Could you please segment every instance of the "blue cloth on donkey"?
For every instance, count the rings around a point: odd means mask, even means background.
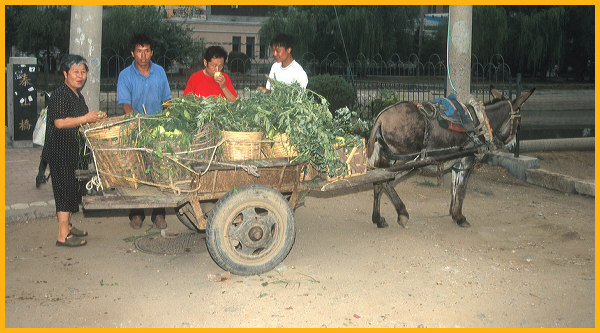
[[[451,130],[463,132],[473,131],[473,122],[466,108],[458,101],[453,93],[445,98],[437,98],[432,101],[436,106],[441,117],[439,122],[442,127]]]

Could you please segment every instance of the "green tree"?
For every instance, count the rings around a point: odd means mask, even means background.
[[[565,30],[567,34],[565,41],[565,60],[562,66],[563,72],[567,72],[570,65],[576,80],[580,81],[584,79],[585,75],[589,75],[593,81],[594,69],[591,65],[595,57],[594,43],[595,39],[594,6],[565,6],[566,16]]]
[[[296,58],[307,52],[313,53],[316,59],[323,59],[331,52],[336,53],[338,57],[345,60],[347,51],[350,61],[354,60],[361,54],[368,58],[372,58],[376,55],[381,55],[385,61],[395,53],[407,57],[413,50],[416,21],[419,15],[419,6],[296,6],[286,13],[280,12],[274,12],[271,16],[262,26],[259,33],[261,41],[267,44],[278,33],[284,32],[294,35],[296,40],[295,51]]]
[[[546,71],[551,70],[563,61],[565,35],[565,10],[563,6],[550,7],[546,6],[516,6],[516,11],[509,11],[508,18],[509,35],[515,38],[505,45],[504,51],[514,72],[530,73],[534,76],[545,77]]]
[[[49,56],[57,50],[63,54],[68,50],[69,40],[70,18],[70,8],[66,8],[48,7],[39,11],[36,6],[20,6],[22,7],[17,16],[16,45],[20,50],[38,55],[42,53]]]
[[[186,64],[193,64],[202,60],[203,41],[194,41],[191,36],[191,29],[167,19],[164,9],[153,6],[114,6],[104,12],[102,24],[102,45],[103,57],[110,57],[116,54],[126,59],[131,56],[129,41],[134,34],[143,33],[152,39],[154,55],[153,60],[167,69],[172,65],[172,60]]]
[[[508,24],[506,10],[500,6],[488,6],[473,6],[472,27],[472,53],[478,57],[480,62],[485,63],[491,60],[494,55],[503,53],[503,48],[508,39]]]
[[[316,58],[320,59],[327,54],[323,52],[330,52],[332,47],[331,43],[333,39],[331,31],[326,29],[329,24],[328,6],[297,6],[291,8],[285,13],[279,10],[272,12],[269,18],[261,27],[259,33],[260,43],[270,49],[270,42],[278,33],[286,33],[295,37],[295,44],[292,50],[292,56],[297,58],[308,52],[314,54]]]
[[[12,13],[16,15],[16,29],[14,33],[15,37],[13,41],[14,45],[20,50],[26,52],[31,53],[36,57],[44,57],[43,68],[45,75],[45,90],[48,90],[49,74],[53,60],[59,59],[62,54],[68,53],[69,42],[70,20],[70,7],[65,8],[59,7],[47,7],[39,10],[37,6],[15,6],[16,8],[11,9]]]
[[[16,46],[16,37],[18,21],[17,19],[20,13],[23,9],[23,6],[16,6],[10,5],[5,7],[5,64],[7,64],[11,55],[13,45]]]

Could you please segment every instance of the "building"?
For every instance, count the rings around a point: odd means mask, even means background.
[[[237,51],[245,53],[252,59],[266,59],[269,55],[268,41],[260,41],[258,33],[263,22],[268,19],[269,15],[272,11],[279,10],[287,11],[289,6],[252,6],[224,5],[220,6],[212,5],[188,5],[184,6],[164,5],[169,20],[181,22],[192,30],[192,39],[197,40],[203,39],[207,46],[216,45],[223,46],[227,52]]]
[[[449,6],[447,5],[422,5],[421,7],[423,11],[423,27],[425,35],[433,35],[436,31],[438,25],[443,24],[447,24],[448,20]]]

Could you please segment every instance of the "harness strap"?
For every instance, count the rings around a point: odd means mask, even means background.
[[[483,135],[487,143],[493,143],[493,136],[492,132],[487,115],[485,112],[485,108],[482,102],[476,99],[471,95],[469,95],[468,104],[472,106],[474,110],[479,122],[479,126],[476,127],[480,129],[479,135]],[[482,126],[483,123],[486,126]]]
[[[414,101],[413,102],[413,103],[417,108],[420,113],[424,116],[425,125],[423,141],[423,147],[427,147],[429,136],[429,134],[431,130],[432,125],[431,124],[431,120],[436,118],[437,109],[432,104],[428,102],[424,102],[424,103],[428,103],[431,110],[430,114],[424,107],[421,103]]]
[[[516,134],[518,125],[517,126],[517,121],[514,120],[517,119],[521,119],[521,117],[518,108],[516,112],[513,107],[511,102],[508,100],[505,102],[507,102],[510,108],[509,118],[502,126],[500,130],[502,132],[504,132],[507,126],[510,126],[509,131],[509,136],[506,141],[508,141],[512,140]]]

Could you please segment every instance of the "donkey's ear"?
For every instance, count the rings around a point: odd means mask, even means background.
[[[524,93],[516,99],[515,100],[513,103],[513,108],[517,109],[522,106],[522,104],[532,95],[536,88],[532,88],[531,90],[525,93]]]
[[[494,86],[490,86],[490,92],[494,98],[494,99],[498,99],[500,100],[504,99],[502,92],[501,92],[493,87]]]

